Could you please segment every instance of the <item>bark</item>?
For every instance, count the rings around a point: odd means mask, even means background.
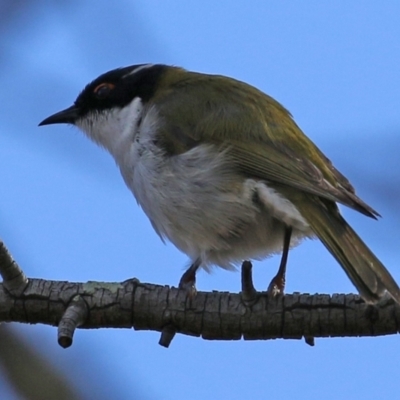
[[[60,345],[67,347],[72,344],[72,337],[76,326],[84,329],[105,328],[133,328],[137,330],[153,330],[162,332],[160,344],[167,347],[176,333],[200,337],[212,340],[233,340],[300,339],[304,337],[308,344],[313,344],[313,337],[377,336],[399,333],[400,306],[387,296],[376,305],[368,305],[356,294],[342,294],[289,294],[273,298],[266,293],[256,293],[254,300],[250,306],[240,294],[221,292],[199,292],[191,299],[186,292],[172,287],[143,283],[133,279],[118,283],[94,282],[80,283],[34,279],[21,280],[20,275],[25,276],[13,260],[3,255],[0,248],[0,270],[10,271],[10,264],[17,272],[9,275],[15,284],[16,275],[20,280],[20,289],[7,287],[6,279],[0,286],[0,322],[41,323],[58,327],[58,337]]]

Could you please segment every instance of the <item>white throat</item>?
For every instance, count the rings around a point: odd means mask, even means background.
[[[120,158],[125,149],[133,140],[137,132],[138,124],[142,116],[143,106],[141,98],[135,97],[129,104],[122,108],[116,108],[103,111],[99,113],[94,113],[76,121],[76,126],[80,128],[88,137],[101,146],[105,148],[113,155],[116,160]]]

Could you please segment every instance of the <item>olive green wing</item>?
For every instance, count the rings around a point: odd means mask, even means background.
[[[274,184],[288,186],[332,201],[341,203],[373,218],[379,214],[355,195],[354,190],[347,179],[334,168],[332,164],[323,154],[303,133],[293,120],[288,111],[273,99],[249,85],[226,77],[191,74],[187,81],[181,80],[166,91],[166,95],[157,98],[158,111],[161,119],[162,145],[168,154],[179,154],[201,144],[213,144],[226,150],[233,163],[244,175],[268,181]]]
[[[375,218],[379,214],[356,196],[349,182],[302,132],[293,121],[289,113],[274,100],[248,85],[223,77],[195,75],[196,80],[181,81],[164,97],[158,98],[157,108],[160,118],[160,134],[157,140],[169,156],[174,157],[202,144],[216,145],[230,157],[235,168],[246,176],[257,178],[267,181],[294,204],[316,234],[337,260],[365,300],[374,303],[380,298],[385,288],[396,301],[400,304],[400,289],[384,266],[362,241],[341,216],[335,202],[344,204],[368,216]]]
[[[243,145],[243,144],[235,141],[229,149],[229,153],[241,171],[248,175],[272,182],[281,185],[286,185],[304,192],[318,196],[332,201],[341,203],[366,215],[375,218],[379,214],[354,194],[354,192],[341,185],[338,180],[327,179],[317,165],[308,159],[300,156],[289,148],[281,150],[272,145],[258,144]]]

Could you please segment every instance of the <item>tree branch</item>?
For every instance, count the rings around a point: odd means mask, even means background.
[[[25,338],[9,326],[3,324],[0,328],[0,364],[2,368],[2,374],[6,376],[7,380],[19,395],[18,398],[26,400],[35,400],[39,399],[44,400],[83,400],[84,398],[75,387],[75,382],[62,374],[54,364],[54,360],[50,360],[45,357],[29,339]],[[1,397],[5,398],[2,391]]]
[[[9,291],[6,280],[0,286],[0,321],[11,322],[40,323],[59,327],[59,342],[64,348],[72,344],[72,337],[76,327],[87,329],[100,328],[133,328],[137,330],[153,330],[161,332],[160,344],[167,348],[176,332],[212,340],[263,340],[280,338],[287,339],[300,339],[304,337],[307,343],[312,344],[312,337],[375,336],[399,333],[400,307],[388,295],[376,306],[367,305],[357,294],[335,294],[331,296],[322,294],[293,294],[271,298],[264,292],[255,294],[256,298],[250,305],[242,299],[241,294],[222,292],[198,292],[195,298],[188,297],[184,291],[166,286],[141,283],[135,278],[119,283],[92,282],[82,283],[29,279],[28,283],[21,279],[22,292],[17,290]],[[0,241],[0,273],[11,265],[18,267],[8,254],[9,259],[4,255],[6,250]]]

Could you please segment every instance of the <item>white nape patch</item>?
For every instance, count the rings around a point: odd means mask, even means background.
[[[130,146],[137,132],[137,125],[142,115],[143,107],[141,98],[135,97],[129,104],[122,108],[117,107],[99,112],[94,112],[89,114],[83,118],[77,120],[75,124],[91,139],[101,146],[107,149],[114,157],[118,161]]]
[[[273,189],[269,187],[263,182],[257,182],[255,185],[260,200],[270,211],[273,216],[277,219],[282,221],[287,225],[303,231],[309,229],[309,225],[294,205],[289,200],[285,198]]]
[[[143,65],[131,71],[125,75],[124,74],[123,79],[128,76],[136,73],[142,70],[150,68],[154,66],[154,64],[147,64]]]

